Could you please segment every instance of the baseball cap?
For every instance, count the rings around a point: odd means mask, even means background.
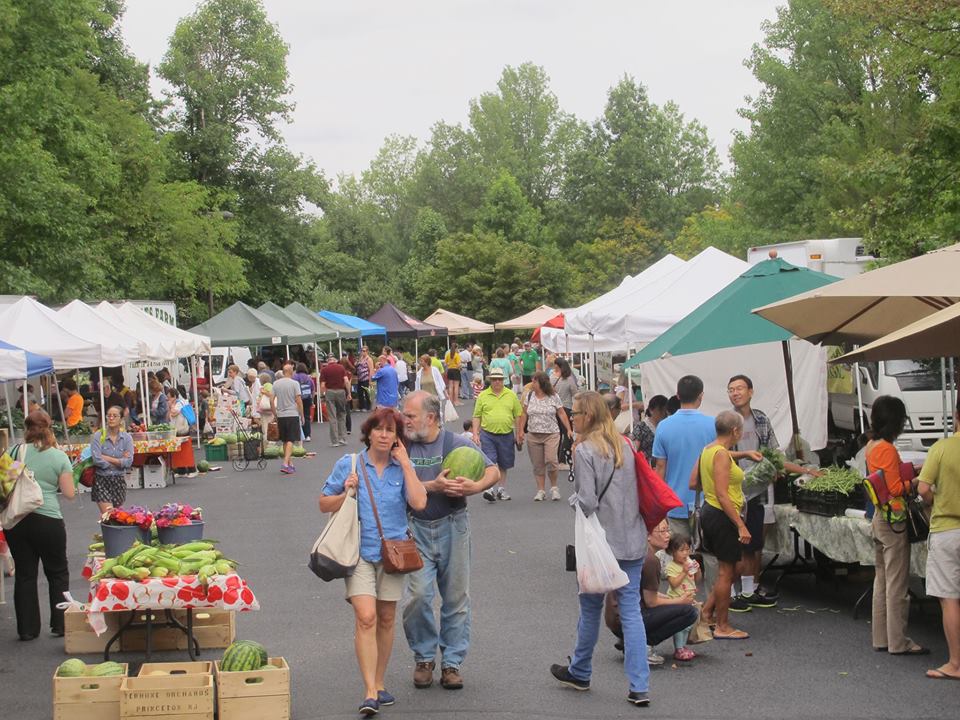
[[[488,378],[492,380],[493,379],[504,379],[504,373],[502,368],[491,368],[488,374]]]

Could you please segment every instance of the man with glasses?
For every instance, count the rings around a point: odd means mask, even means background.
[[[504,387],[504,374],[501,368],[492,368],[488,375],[490,386],[478,395],[474,408],[472,424],[473,442],[480,447],[485,455],[496,463],[500,471],[500,484],[496,489],[490,488],[483,493],[483,498],[491,502],[511,500],[511,496],[505,490],[508,470],[515,465],[515,450],[523,446],[523,430],[519,423],[523,409],[517,396],[511,389]]]
[[[438,654],[441,658],[441,686],[450,690],[463,688],[461,666],[469,646],[471,617],[469,592],[470,538],[466,496],[482,492],[496,483],[500,473],[491,461],[485,457],[486,471],[479,482],[449,477],[447,471],[441,469],[444,458],[457,447],[473,447],[470,441],[443,428],[440,421],[440,402],[437,396],[424,391],[415,391],[407,396],[403,409],[408,454],[417,475],[427,491],[427,505],[423,510],[410,512],[410,528],[424,562],[424,568],[407,576],[403,605],[404,632],[415,659],[414,684],[417,688],[431,687]],[[433,603],[436,588],[441,596],[440,625],[437,629]]]
[[[641,609],[648,645],[648,662],[652,665],[663,664],[664,658],[653,650],[658,644],[696,623],[700,613],[694,604],[695,599],[692,594],[671,598],[660,592],[662,572],[660,560],[656,553],[666,549],[671,537],[671,530],[665,519],[649,533],[647,555],[641,573]],[[605,624],[619,639],[615,646],[619,650],[623,651],[623,636],[617,603],[617,593],[607,593],[604,610]]]

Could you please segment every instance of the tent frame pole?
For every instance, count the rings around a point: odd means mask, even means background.
[[[64,435],[66,444],[70,444],[69,429],[67,425],[60,389],[55,373],[51,373],[51,382],[57,384],[57,394],[58,404],[60,412],[60,416],[63,421]]]
[[[3,384],[5,404],[6,404],[9,433],[9,442],[13,442],[14,429],[12,421],[12,412],[8,385],[5,381]]]
[[[141,420],[145,429],[149,431],[150,419],[149,396],[147,384],[148,380],[147,374],[147,370],[145,367],[141,369],[141,375],[142,379],[140,384],[141,388],[142,406],[143,410]]]
[[[197,373],[197,358],[195,355],[191,357],[191,366],[192,384],[193,398],[196,421],[196,428],[197,448],[200,449],[201,443],[201,434],[200,415],[199,411],[200,401],[198,392]]]
[[[633,436],[634,426],[634,417],[633,404],[634,394],[632,386],[632,379],[628,368],[624,370],[627,382],[628,403],[628,407],[630,419],[630,431],[631,437]],[[630,355],[630,349],[628,346],[626,355],[629,360]]]
[[[106,422],[105,411],[105,400],[103,396],[103,366],[98,367],[99,373],[99,381],[98,392],[100,396],[101,414],[101,428],[105,426]]]
[[[315,367],[315,371],[317,374],[317,391],[314,396],[315,404],[317,407],[317,414],[319,422],[322,426],[323,422],[323,409],[320,405],[321,400],[319,394],[319,378],[320,370],[318,353],[317,349],[318,343],[316,340],[314,343]]]

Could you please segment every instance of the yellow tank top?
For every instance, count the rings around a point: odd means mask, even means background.
[[[723,449],[720,445],[713,445],[703,451],[700,458],[700,470],[701,482],[706,502],[717,509],[722,509],[716,494],[715,484],[713,475],[714,461],[716,454]],[[742,487],[745,472],[730,458],[730,475],[728,489],[728,494],[738,513],[742,511],[745,502]]]

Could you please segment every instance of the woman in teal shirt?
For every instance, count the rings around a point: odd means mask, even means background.
[[[24,444],[11,449],[11,456],[24,462],[32,472],[43,493],[44,503],[5,533],[16,567],[14,601],[18,633],[21,641],[33,640],[40,635],[41,621],[37,583],[38,575],[38,562],[42,562],[49,589],[51,634],[60,637],[64,636],[64,611],[55,607],[64,600],[63,593],[69,590],[69,572],[66,551],[66,535],[64,522],[56,494],[58,489],[68,500],[75,497],[72,466],[66,454],[56,446],[49,415],[41,410],[35,410],[24,419],[25,435]]]

